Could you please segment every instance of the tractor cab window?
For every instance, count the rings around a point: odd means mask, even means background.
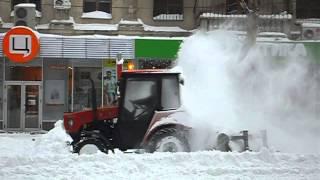
[[[170,76],[162,79],[162,85],[161,94],[162,94],[161,98],[161,102],[162,110],[167,110],[176,109],[180,107],[180,102],[179,85],[179,81],[177,77],[175,76]]]
[[[158,100],[157,89],[157,84],[156,80],[136,79],[129,79],[131,78],[127,79],[125,94],[124,103],[124,109],[126,110],[127,116],[126,114],[128,120],[145,120],[151,118],[148,116],[151,116],[156,108]]]

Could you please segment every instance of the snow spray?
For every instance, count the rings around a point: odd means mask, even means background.
[[[282,152],[303,153],[320,153],[320,147],[320,66],[312,63],[305,55],[306,53],[303,47],[298,48],[293,43],[280,45],[275,42],[266,43],[258,42],[244,57],[241,53],[243,42],[236,34],[221,30],[209,32],[198,32],[184,41],[179,52],[177,66],[182,69],[185,82],[182,92],[182,99],[186,110],[190,113],[195,124],[204,126],[211,131],[222,130],[246,130],[250,132],[263,130],[267,131],[269,147]],[[283,57],[275,60],[274,56]],[[197,145],[201,145],[200,140]]]

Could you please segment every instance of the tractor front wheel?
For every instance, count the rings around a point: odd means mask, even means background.
[[[152,137],[151,137],[148,150],[150,151],[148,152],[189,152],[190,150],[188,142],[184,133],[175,128],[166,128],[158,130]]]
[[[84,154],[94,154],[98,152],[99,151],[106,153],[108,153],[108,149],[109,150],[100,139],[89,137],[90,138],[85,138],[81,139],[78,143],[74,144],[73,149],[74,153],[78,153],[79,155]]]

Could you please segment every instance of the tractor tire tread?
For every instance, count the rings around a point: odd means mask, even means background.
[[[78,142],[74,144],[73,148],[73,152],[75,153],[79,153],[82,147],[87,144],[92,144],[96,145],[101,152],[108,153],[108,149],[109,150],[100,139],[95,138],[91,137],[85,137],[83,138]]]
[[[156,144],[160,139],[165,137],[169,135],[171,135],[177,137],[180,141],[184,142],[183,143],[186,147],[186,151],[189,152],[190,150],[189,144],[187,140],[185,131],[181,130],[181,131],[174,127],[166,127],[168,128],[163,128],[159,130],[158,130],[154,133],[150,139],[149,143],[147,147],[147,151],[151,153],[155,152],[156,150]]]

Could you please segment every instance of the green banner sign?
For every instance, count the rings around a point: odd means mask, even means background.
[[[137,58],[141,58],[162,59],[170,59],[174,60],[177,56],[182,40],[177,40],[157,39],[136,39],[135,42],[135,57]]]

